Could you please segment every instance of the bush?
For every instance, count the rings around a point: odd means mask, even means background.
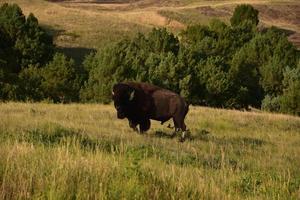
[[[0,47],[0,59],[6,62],[6,67],[9,72],[17,73],[21,71],[21,69],[30,66],[28,65],[42,66],[49,61],[52,57],[54,47],[51,35],[50,37],[39,25],[37,19],[32,13],[26,18],[22,12],[21,8],[16,4],[10,4],[4,3],[0,8],[0,31],[1,35],[0,38],[1,42]],[[6,56],[1,58],[1,55]]]
[[[54,59],[44,67],[41,72],[43,79],[41,86],[44,92],[46,98],[52,99],[55,102],[65,102],[76,101],[78,98],[79,89],[78,78],[76,72],[74,61],[72,59],[68,59],[65,55],[58,53],[54,55]]]
[[[41,69],[34,66],[30,66],[30,67],[23,69],[19,74],[20,89],[19,94],[19,99],[25,101],[40,101],[44,99],[44,94],[45,96],[43,89],[41,85],[44,80],[43,81],[42,71]]]
[[[243,5],[238,5],[235,9],[233,15],[230,20],[232,26],[237,26],[242,25],[245,23],[249,22],[254,25],[256,26],[259,22],[258,15],[258,10],[254,9],[251,5],[247,4],[241,4]]]
[[[282,96],[281,107],[281,111],[285,113],[288,113],[300,116],[300,61],[297,68],[293,69],[287,68],[285,72],[284,73],[284,78],[283,82],[284,88]]]
[[[280,110],[281,102],[281,98],[279,97],[271,97],[273,96],[266,95],[262,102],[262,107],[261,105],[262,110],[263,110],[271,112],[279,112]]]

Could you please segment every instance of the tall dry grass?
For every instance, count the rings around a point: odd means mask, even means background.
[[[140,135],[134,132],[129,128],[126,120],[118,120],[114,109],[111,105],[81,104],[59,105],[61,104],[1,103],[0,111],[0,199],[159,199],[300,199],[300,118],[285,115],[265,113],[255,113],[197,107],[192,107],[186,119],[186,123],[191,131],[191,137],[184,143],[178,142],[178,138],[170,139],[171,130],[154,121],[150,130],[146,135]]]

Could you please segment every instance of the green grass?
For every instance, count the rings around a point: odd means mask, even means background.
[[[169,138],[172,130],[153,121],[151,129],[147,134],[141,135],[134,132],[129,128],[126,120],[117,120],[114,108],[109,105],[89,105],[73,104],[67,105],[16,103],[1,103],[0,111],[0,199],[159,199],[300,199],[300,119],[292,116],[264,113],[254,113],[196,107],[192,107],[186,119],[186,123],[191,132],[191,136],[183,143],[178,142],[178,138]]]

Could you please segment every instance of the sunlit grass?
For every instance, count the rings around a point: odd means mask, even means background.
[[[296,199],[300,197],[300,169],[300,119],[296,117],[277,114],[233,111],[198,107],[191,107],[186,123],[191,132],[191,137],[183,143],[178,142],[178,138],[170,139],[171,130],[167,128],[167,124],[163,126],[153,121],[151,129],[147,134],[140,135],[129,129],[127,120],[117,120],[114,108],[110,105],[100,105],[92,104],[88,105],[74,104],[65,105],[61,104],[1,103],[0,111],[0,199],[44,198],[53,199],[121,199],[236,199]]]

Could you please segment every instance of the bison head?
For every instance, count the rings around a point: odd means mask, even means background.
[[[124,119],[127,115],[129,109],[130,111],[130,108],[135,96],[135,89],[125,84],[119,83],[120,84],[115,84],[113,87],[112,94],[112,98],[114,102],[114,105],[117,111],[117,117],[120,119]]]

